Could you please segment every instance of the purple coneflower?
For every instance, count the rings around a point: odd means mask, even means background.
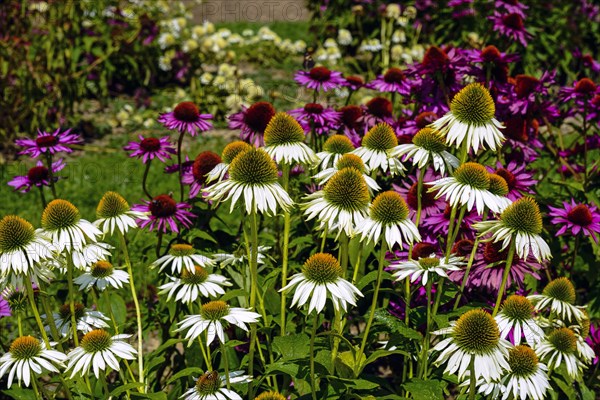
[[[160,122],[168,129],[172,130],[176,130],[180,132],[187,132],[192,136],[196,136],[198,132],[207,131],[213,127],[210,121],[213,117],[212,114],[201,114],[197,105],[192,102],[181,102],[176,106],[172,112],[166,113],[161,115],[158,120]]]
[[[482,64],[482,68],[477,68],[476,72],[477,78],[481,81],[489,79],[494,82],[501,83],[506,83],[509,75],[509,64],[520,59],[519,55],[515,54],[508,54],[500,52],[494,45],[489,45],[480,50],[476,49],[464,51],[467,57],[470,62]]]
[[[197,217],[188,210],[192,207],[184,202],[178,203],[169,195],[163,194],[155,197],[151,201],[143,200],[143,204],[137,204],[132,206],[132,211],[135,211],[148,213],[148,219],[138,219],[137,223],[142,228],[148,227],[150,231],[155,229],[166,233],[169,227],[172,232],[179,232],[178,223],[188,228],[192,225],[191,218]]]
[[[331,108],[325,108],[321,105],[316,103],[308,103],[302,108],[294,109],[289,111],[288,113],[298,120],[305,132],[310,132],[314,128],[316,133],[320,135],[327,134],[332,127],[337,127],[341,122],[341,113],[336,111]]]
[[[11,310],[8,301],[4,299],[4,298],[0,296],[0,318],[4,317],[8,317],[12,315],[11,312]]]
[[[341,131],[350,139],[355,147],[360,146],[362,134],[362,122],[363,110],[361,107],[354,105],[350,105],[339,108],[340,113],[341,123],[339,129]]]
[[[153,137],[145,138],[141,135],[139,135],[140,142],[128,142],[130,143],[122,148],[127,151],[132,151],[129,157],[135,157],[142,158],[142,162],[145,164],[157,157],[161,162],[165,162],[166,160],[171,158],[170,154],[176,154],[176,151],[169,141],[169,136],[165,136],[159,139]]]
[[[493,16],[487,17],[494,23],[493,30],[504,36],[510,37],[514,40],[520,43],[525,47],[527,46],[527,39],[529,39],[533,36],[525,29],[523,16],[518,13],[503,14],[497,11],[495,11]]]
[[[182,174],[184,174],[190,171],[194,162],[193,160],[190,160],[188,155],[185,156],[185,161],[182,162]],[[165,166],[164,171],[164,172],[168,174],[179,173],[179,164],[176,163],[171,165]]]
[[[451,206],[447,203],[443,211],[428,216],[424,215],[421,222],[420,227],[423,227],[427,232],[434,236],[439,235],[446,237],[448,234],[449,225],[451,213]],[[475,235],[471,228],[474,223],[479,222],[481,219],[474,208],[471,212],[466,212],[462,221],[461,222],[460,230],[466,238],[473,239]],[[459,233],[459,239],[461,236]]]
[[[364,112],[363,116],[360,119],[364,126],[364,131],[365,133],[372,127],[379,123],[385,123],[391,126],[393,126],[395,122],[392,114],[393,112],[393,105],[389,99],[382,97],[374,97],[373,99],[369,100],[363,108]]]
[[[190,169],[183,174],[182,183],[191,185],[190,189],[189,198],[195,198],[202,188],[206,186],[207,174],[222,161],[219,155],[211,151],[204,151],[197,156],[194,161],[191,169]]]
[[[504,10],[509,13],[514,13],[519,15],[523,18],[525,18],[524,10],[528,9],[529,7],[521,3],[517,0],[496,0],[494,3],[494,8],[497,10]]]
[[[525,170],[526,166],[525,164],[519,165],[514,161],[510,161],[508,165],[504,166],[499,162],[497,162],[495,171],[492,167],[487,167],[488,171],[502,177],[506,181],[509,191],[506,197],[513,201],[517,200],[519,198],[523,197],[524,194],[533,194],[531,187],[534,187],[537,182],[538,181],[532,178],[533,174]]]
[[[7,183],[14,188],[15,191],[20,191],[23,193],[28,193],[33,186],[41,187],[44,186],[50,186],[50,176],[48,168],[44,165],[41,160],[36,163],[36,166],[31,168],[25,176],[17,176]],[[52,163],[52,169],[53,181],[55,182],[60,178],[53,174],[63,169],[66,165],[63,159],[59,159]]]
[[[395,126],[395,130],[400,142],[403,143],[411,143],[413,137],[417,132],[426,127],[439,118],[437,113],[429,111],[419,113],[416,117],[401,117]]]
[[[36,139],[27,138],[14,140],[16,144],[25,148],[25,149],[18,153],[22,155],[27,155],[33,158],[37,158],[42,154],[54,154],[60,152],[70,153],[73,151],[69,146],[69,145],[81,143],[82,139],[79,135],[70,133],[71,129],[67,129],[66,131],[61,132],[59,127],[55,132],[51,133],[42,131],[38,131]]]
[[[595,366],[600,360],[600,325],[597,323],[595,323],[590,325],[589,335],[585,336],[585,340],[588,344],[594,351],[595,355],[595,359],[592,361]]]
[[[579,80],[574,82],[572,87],[564,87],[560,89],[559,98],[563,101],[569,101],[574,100],[576,104],[577,104],[583,107],[585,103],[595,96],[598,92],[598,87],[591,79],[587,78],[583,78]]]
[[[411,88],[410,82],[404,73],[400,68],[390,68],[382,75],[380,75],[375,79],[366,85],[367,88],[377,90],[381,92],[393,92],[398,93],[404,96],[410,96]]]
[[[229,116],[229,120],[228,127],[231,129],[241,129],[240,138],[243,140],[252,144],[257,147],[264,145],[264,138],[263,140],[264,131],[273,116],[275,115],[276,111],[270,102],[260,102],[255,103],[249,107],[242,106],[242,111]]]
[[[342,76],[341,72],[336,71],[332,71],[323,66],[317,66],[308,71],[301,70],[296,73],[294,78],[297,83],[310,89],[313,89],[319,91],[321,90],[325,92],[337,88],[346,84],[346,80]]]
[[[356,91],[361,88],[365,85],[363,78],[359,76],[348,76],[344,78],[346,82],[342,85],[347,87],[352,91]]]
[[[555,217],[550,222],[556,225],[562,225],[555,235],[558,236],[565,234],[570,230],[573,235],[577,235],[581,232],[586,236],[591,236],[597,244],[598,240],[596,233],[600,233],[600,214],[595,205],[577,204],[572,198],[570,203],[563,201],[564,209],[556,208],[549,206],[550,210],[549,216]]]
[[[421,218],[438,214],[444,211],[447,203],[442,200],[435,198],[437,191],[428,192],[425,183],[434,181],[440,178],[440,176],[435,174],[432,170],[427,170],[424,176],[422,189],[421,202]],[[402,181],[401,185],[392,184],[394,190],[401,194],[406,201],[409,207],[409,214],[412,219],[416,218],[416,213],[418,206],[418,171],[416,175],[409,175]]]

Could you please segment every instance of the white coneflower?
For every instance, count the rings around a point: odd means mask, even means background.
[[[186,339],[189,339],[189,346],[202,332],[207,331],[207,345],[210,345],[217,337],[221,343],[225,343],[225,336],[223,324],[232,324],[247,332],[248,328],[246,324],[252,323],[256,323],[261,315],[244,308],[230,307],[226,302],[217,300],[208,302],[202,305],[199,315],[189,315],[177,324],[179,327],[176,332],[189,329],[186,335]]]
[[[459,166],[459,160],[454,156],[446,151],[445,137],[439,132],[426,126],[418,131],[412,140],[412,144],[402,144],[398,146],[392,151],[392,155],[396,157],[406,156],[408,158],[412,158],[414,164],[421,170],[431,163],[435,171],[439,171],[443,176],[447,169],[450,173]]]
[[[511,342],[515,345],[520,345],[524,337],[529,346],[533,347],[543,339],[544,335],[543,331],[534,318],[534,306],[526,297],[518,295],[511,295],[505,300],[499,313],[495,318],[500,330],[500,337],[509,339],[512,336]]]
[[[63,363],[67,357],[63,353],[46,348],[46,344],[31,336],[23,336],[14,340],[10,346],[8,352],[3,355],[0,359],[0,378],[9,371],[7,385],[8,389],[12,386],[13,380],[16,376],[19,385],[23,382],[25,386],[29,386],[32,379],[37,379],[35,375],[40,374],[45,370],[58,373],[59,371],[54,364],[64,368]],[[53,345],[56,343],[49,343]]]
[[[230,373],[228,377],[221,375],[216,371],[207,372],[200,376],[196,382],[195,386],[187,390],[181,397],[183,400],[242,400],[242,397],[232,390],[227,388],[227,380],[231,384],[247,383],[251,381],[251,376],[247,375],[243,375],[243,371],[235,371]]]
[[[264,131],[265,151],[279,163],[294,164],[292,163],[309,164],[315,163],[318,159],[313,150],[304,143],[305,137],[304,131],[301,125],[290,115],[284,112],[278,112],[272,117]]]
[[[564,277],[560,277],[548,283],[541,294],[528,296],[528,298],[534,305],[536,311],[545,311],[548,309],[564,321],[572,321],[573,319],[582,320],[585,315],[583,311],[575,305],[576,293],[574,286],[568,278]]]
[[[398,145],[398,141],[395,133],[392,127],[385,123],[379,123],[371,128],[365,135],[362,140],[360,147],[353,151],[353,154],[360,156],[371,171],[381,169],[384,173],[389,171],[392,176],[400,174],[404,172],[405,168],[400,161],[393,155]]]
[[[498,128],[503,128],[502,124],[495,119],[495,104],[488,90],[481,83],[473,83],[466,86],[454,96],[451,102],[450,110],[446,115],[432,123],[431,126],[446,135],[447,145],[454,145],[459,149],[464,141],[468,149],[478,152],[480,146],[485,149],[484,142],[493,152],[504,142],[504,137]]]
[[[28,275],[35,265],[41,261],[53,257],[51,243],[39,234],[28,221],[20,217],[12,215],[7,215],[0,220],[0,277],[10,275],[8,274]]]
[[[231,200],[230,213],[241,198],[248,214],[259,212],[269,214],[275,214],[278,206],[288,211],[293,204],[293,202],[289,195],[278,182],[278,171],[275,162],[264,150],[254,148],[238,154],[229,166],[229,178],[215,184],[207,188],[206,199],[218,202]]]
[[[235,158],[239,154],[252,148],[251,144],[241,141],[235,141],[228,144],[223,150],[221,156],[222,162],[216,165],[211,171],[206,174],[206,183],[210,183],[214,181],[221,182],[219,181],[223,180],[229,169],[230,164]]]
[[[375,198],[370,206],[369,215],[357,229],[361,236],[361,240],[367,239],[367,243],[371,241],[378,242],[382,234],[387,243],[388,249],[392,249],[396,243],[402,248],[404,243],[411,245],[415,242],[421,241],[421,237],[415,224],[408,218],[409,212],[408,206],[400,194],[394,191],[387,191],[380,194]]]
[[[583,365],[577,356],[577,339],[575,333],[570,328],[558,328],[553,331],[536,347],[536,351],[540,358],[547,364],[550,369],[556,369],[563,365],[566,366],[567,373],[571,378],[576,380],[581,377]]]
[[[447,271],[460,271],[465,264],[463,257],[453,256],[449,257],[447,262],[444,257],[437,257],[434,253],[427,257],[422,257],[417,260],[409,260],[392,263],[388,268],[396,270],[392,275],[398,282],[410,276],[411,282],[416,282],[421,276],[423,285],[426,285],[429,280],[434,278],[436,275],[440,277],[448,278]]]
[[[170,274],[180,274],[184,268],[191,273],[195,273],[196,266],[207,267],[211,267],[215,265],[215,261],[208,257],[198,254],[192,245],[186,244],[174,244],[170,246],[169,253],[152,263],[152,266],[159,267],[161,271],[166,268],[170,268]]]
[[[241,246],[235,252],[231,254],[223,253],[217,253],[213,254],[214,259],[220,264],[220,268],[224,268],[228,266],[233,266],[237,267],[247,265],[248,263],[248,253],[245,247]],[[258,264],[264,264],[265,260],[267,257],[266,253],[272,248],[269,246],[258,246],[258,250],[257,261]]]
[[[123,235],[131,228],[137,228],[136,219],[145,219],[146,213],[131,210],[129,203],[117,192],[110,191],[105,193],[98,204],[96,211],[97,219],[93,224],[101,230],[105,235],[109,233],[113,235],[115,228]]]
[[[550,387],[546,366],[539,362],[538,358],[533,349],[523,345],[519,345],[509,350],[508,363],[510,367],[510,371],[497,383],[492,383],[488,384],[482,381],[478,392],[490,398],[506,400],[511,399],[530,400],[542,400],[546,398],[545,394]]]
[[[322,190],[313,193],[305,197],[308,202],[301,205],[308,220],[318,217],[319,230],[330,230],[339,229],[338,234],[344,231],[349,237],[354,233],[354,227],[361,224],[367,214],[370,198],[367,184],[360,171],[355,168],[346,168],[336,173],[327,183]]]
[[[501,251],[508,247],[513,239],[516,247],[516,252],[521,259],[526,260],[531,250],[536,260],[541,261],[552,258],[549,246],[540,235],[542,228],[542,217],[537,203],[530,197],[524,197],[509,205],[501,214],[498,220],[485,221],[474,224],[474,228],[479,232],[479,236],[492,235],[488,238],[481,241],[503,242]]]
[[[102,232],[87,220],[82,219],[79,211],[73,204],[65,200],[57,199],[49,202],[42,214],[41,223],[44,235],[48,236],[54,246],[61,252],[65,251],[70,252],[73,250],[81,250],[86,244],[96,242]]]
[[[426,184],[431,185],[430,192],[437,192],[436,199],[442,196],[449,202],[452,207],[465,206],[469,212],[475,207],[479,215],[482,215],[485,207],[493,212],[497,213],[501,212],[511,203],[509,199],[496,195],[489,191],[490,185],[490,175],[484,166],[480,164],[472,162],[467,162],[458,167],[454,172],[453,176],[442,178]]]
[[[85,273],[74,279],[74,283],[80,286],[79,291],[89,290],[93,287],[96,287],[100,292],[110,286],[116,289],[119,289],[129,282],[129,276],[127,272],[115,269],[110,262],[103,260],[99,260],[91,265]]]
[[[339,171],[345,168],[355,168],[360,171],[367,184],[370,194],[381,189],[375,180],[368,175],[368,170],[360,157],[354,154],[344,154],[339,158],[334,167],[324,169],[315,175],[313,177],[319,185],[325,185],[329,180],[332,177]]]
[[[69,361],[66,372],[72,370],[70,378],[72,378],[76,375],[85,376],[89,373],[90,366],[93,370],[96,378],[100,378],[100,371],[105,371],[107,366],[116,371],[120,370],[118,359],[134,360],[137,352],[132,346],[124,341],[132,335],[120,334],[111,337],[109,333],[102,329],[98,329],[88,332],[82,339],[80,345],[68,354]]]
[[[283,288],[279,291],[289,291],[295,288],[293,299],[291,305],[301,307],[310,300],[308,311],[310,314],[314,309],[318,314],[323,310],[328,296],[331,300],[336,311],[342,309],[347,312],[347,303],[356,306],[356,297],[362,297],[362,293],[353,285],[349,282],[342,278],[343,271],[337,259],[332,255],[325,253],[318,253],[311,256],[304,264],[302,268],[302,272],[291,277],[290,282]]]
[[[318,160],[318,164],[322,170],[330,167],[334,167],[342,156],[355,150],[355,148],[350,139],[344,135],[333,135],[327,139],[323,145],[323,151],[316,154]]]
[[[97,328],[106,328],[110,326],[104,321],[109,321],[109,318],[99,311],[90,310],[80,303],[74,303],[74,310],[77,326],[77,330],[83,333],[89,332]],[[64,337],[71,337],[73,332],[71,322],[71,316],[70,303],[66,303],[59,307],[59,313],[53,313],[53,317],[57,328],[60,334]],[[46,331],[50,333],[50,327],[46,325]],[[42,315],[42,319],[45,319],[46,315]]]
[[[200,295],[207,297],[215,297],[226,293],[221,286],[231,286],[231,284],[225,276],[214,274],[210,274],[202,267],[196,265],[194,273],[190,273],[186,268],[179,277],[168,277],[171,281],[159,287],[160,291],[159,294],[163,294],[168,293],[167,300],[170,300],[175,294],[175,300],[185,303],[191,303],[196,301]]]
[[[471,379],[477,380],[481,377],[487,383],[500,378],[510,367],[507,361],[508,355],[508,350],[511,346],[509,342],[500,338],[500,333],[494,318],[488,313],[480,309],[475,309],[465,313],[456,321],[450,323],[450,327],[432,333],[438,335],[450,335],[445,339],[439,342],[432,350],[441,352],[436,361],[436,365],[447,364],[444,373],[456,374],[460,381],[468,374]],[[470,374],[471,363],[473,363],[474,379]]]
[[[103,260],[110,258],[111,254],[110,250],[114,249],[114,247],[106,243],[96,242],[98,243],[90,243],[79,249],[73,249],[70,255],[74,267],[82,270],[85,269],[97,261]]]

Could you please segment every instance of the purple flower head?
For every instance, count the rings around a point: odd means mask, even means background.
[[[323,134],[327,134],[331,128],[339,126],[341,122],[341,113],[336,111],[331,108],[324,108],[322,105],[314,103],[308,103],[302,108],[294,109],[289,111],[288,113],[298,120],[306,132],[310,132],[314,126],[314,128],[316,133],[321,135]]]
[[[564,87],[560,89],[559,98],[564,102],[573,101],[582,109],[595,95],[600,94],[600,90],[596,84],[592,80],[588,78],[583,78],[579,80],[574,82],[572,87]]]
[[[20,191],[23,193],[29,192],[31,188],[35,186],[39,187],[46,186],[50,186],[50,175],[47,167],[45,167],[42,161],[38,160],[35,167],[31,168],[26,175],[14,177],[11,181],[8,182],[8,185],[14,187],[14,191]],[[66,165],[63,159],[59,159],[52,163],[52,173],[54,182],[58,181],[59,177],[54,174],[63,169]]]
[[[412,247],[411,258],[415,260],[428,257],[434,254],[437,256],[442,256],[443,254],[441,247],[440,249],[439,241],[434,237],[423,237],[422,241],[413,245]],[[386,259],[390,260],[407,260],[409,255],[409,250],[410,246],[408,244],[404,243],[402,248],[386,253]]]
[[[494,3],[494,8],[497,10],[502,10],[508,13],[513,13],[517,14],[523,18],[527,15],[523,12],[529,8],[529,7],[521,3],[517,0],[496,0]]]
[[[496,170],[490,167],[486,167],[490,173],[494,173],[502,177],[506,181],[509,191],[506,197],[513,201],[523,197],[524,194],[535,194],[531,188],[537,184],[537,180],[533,179],[533,174],[526,171],[526,164],[519,165],[515,161],[511,161],[505,167],[498,161],[496,165]]]
[[[399,139],[399,142],[406,143],[411,143],[413,137],[418,131],[432,123],[439,118],[437,113],[429,111],[419,113],[416,117],[403,117],[398,120],[395,126],[395,132]],[[405,137],[405,140],[400,138]]]
[[[194,161],[189,160],[189,156],[185,155],[185,160],[182,164],[182,173],[184,174],[191,170]],[[179,164],[175,164],[170,165],[166,166],[165,165],[164,172],[168,174],[179,173]]]
[[[222,162],[221,157],[217,154],[211,151],[204,151],[197,156],[194,161],[192,167],[185,172],[182,177],[182,183],[192,186],[190,188],[189,198],[195,198],[202,188],[206,186],[206,175],[215,167]]]
[[[344,77],[345,81],[344,86],[348,87],[351,91],[355,91],[361,88],[365,85],[363,78],[359,76],[353,75],[354,76],[350,76]]]
[[[166,113],[161,115],[158,120],[161,123],[168,129],[172,130],[176,130],[180,132],[187,132],[192,136],[196,136],[198,132],[207,131],[213,127],[210,121],[213,117],[212,114],[200,114],[198,106],[192,102],[182,102],[177,105],[172,112]]]
[[[148,213],[148,219],[137,219],[138,224],[142,229],[147,227],[151,231],[156,229],[165,233],[169,230],[176,233],[179,232],[178,223],[187,228],[192,225],[191,219],[197,216],[187,210],[192,206],[184,202],[178,203],[169,195],[163,194],[155,197],[151,200],[143,200],[143,204],[134,204],[131,209],[135,211]]]
[[[4,317],[8,317],[12,315],[8,301],[6,300],[2,297],[0,297],[0,318]]]
[[[583,68],[589,68],[592,72],[596,73],[600,73],[600,62],[594,59],[591,54],[582,54],[580,50],[577,47],[572,53],[574,58],[580,61]]]
[[[600,326],[597,322],[590,325],[590,329],[589,334],[585,339],[588,344],[593,349],[596,356],[593,362],[595,366],[600,360]],[[585,331],[584,334],[585,337]]]
[[[424,228],[426,232],[433,236],[442,235],[443,237],[447,237],[448,233],[451,211],[450,205],[447,202],[444,211],[426,216],[422,216],[422,220],[420,226]],[[476,210],[466,213],[461,223],[459,237],[461,232],[465,238],[473,239],[475,235],[471,227],[475,223],[481,221],[481,217],[477,214]]]
[[[60,152],[70,153],[73,151],[68,145],[77,144],[83,142],[80,136],[76,134],[71,134],[71,129],[67,129],[66,131],[61,132],[59,127],[55,132],[51,133],[39,130],[36,139],[31,139],[27,138],[14,140],[16,144],[25,148],[18,154],[27,155],[33,158],[37,158],[42,154],[54,154]]]
[[[518,13],[503,14],[497,11],[495,11],[493,16],[487,17],[494,23],[493,30],[500,33],[501,35],[509,37],[523,45],[525,48],[527,45],[527,40],[533,36],[524,28],[524,17]]]
[[[441,213],[446,207],[446,203],[440,199],[435,199],[436,192],[428,192],[428,188],[425,182],[432,182],[441,178],[430,169],[424,174],[421,199],[421,218]],[[392,184],[393,189],[402,195],[409,207],[409,215],[413,222],[416,220],[416,212],[418,208],[418,176],[419,172],[417,171],[415,175],[410,175],[403,179],[401,185]]]
[[[508,79],[509,69],[509,64],[519,60],[521,58],[516,54],[508,54],[500,52],[494,45],[489,45],[480,50],[476,49],[465,51],[467,59],[472,63],[476,63],[481,64],[481,68],[475,66],[473,73],[479,81],[484,81],[489,78],[492,82],[499,83],[506,83]]]
[[[145,138],[141,135],[139,135],[140,142],[129,142],[129,145],[124,146],[124,150],[131,151],[130,157],[141,157],[144,164],[145,164],[157,157],[162,163],[171,158],[170,154],[176,154],[176,151],[169,141],[169,136],[165,136],[159,139],[153,137]]]
[[[556,71],[545,71],[539,79],[534,76],[519,74],[510,82],[514,84],[506,87],[499,95],[497,103],[498,109],[498,116],[503,121],[517,114],[530,117],[539,116],[544,116],[549,119],[553,118],[555,110],[544,104],[540,104],[547,100],[549,92],[549,87],[555,84]]]
[[[367,103],[363,108],[363,114],[359,121],[363,123],[364,134],[372,127],[379,123],[386,123],[393,127],[395,121],[392,113],[393,107],[391,102],[389,99],[382,97],[375,97],[367,102]]]
[[[364,113],[361,107],[354,105],[348,105],[339,109],[341,122],[339,130],[350,139],[355,147],[360,146],[363,131],[362,124],[362,118]]]
[[[375,79],[367,84],[366,87],[370,89],[377,90],[381,92],[393,92],[398,93],[404,96],[410,96],[411,90],[410,82],[404,72],[399,68],[390,68],[382,75],[380,75]]]
[[[551,221],[552,224],[559,225],[560,229],[557,231],[556,236],[564,235],[570,230],[572,235],[577,235],[581,232],[586,236],[591,236],[597,244],[598,240],[596,233],[600,233],[600,214],[595,205],[578,204],[571,198],[571,203],[563,202],[564,209],[557,208],[550,206],[550,216],[554,217]]]
[[[295,75],[295,80],[298,84],[317,91],[323,91],[325,92],[345,85],[346,81],[342,76],[341,72],[336,71],[332,71],[323,66],[317,66],[308,71],[299,70]]]
[[[263,140],[264,131],[273,116],[275,115],[276,111],[270,102],[257,102],[249,107],[242,106],[242,111],[231,115],[229,118],[228,128],[233,129],[241,129],[240,138],[243,140],[257,147],[264,145],[264,138]]]

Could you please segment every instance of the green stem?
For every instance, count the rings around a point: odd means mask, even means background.
[[[368,321],[364,332],[362,342],[355,363],[355,376],[357,376],[359,367],[362,365],[362,359],[368,338],[368,336],[374,317],[375,311],[377,306],[377,302],[382,280],[384,266],[385,264],[385,256],[387,252],[387,241],[382,237],[382,243],[381,247],[379,260],[378,271],[376,281],[375,291],[374,292]]]
[[[339,255],[339,259],[342,270],[342,278],[344,278],[345,280],[349,259],[349,239],[346,233],[343,230],[340,234],[339,247],[340,245]]]
[[[143,356],[143,333],[141,312],[138,298],[135,287],[131,261],[128,250],[125,236],[121,233],[120,235],[122,251],[124,256],[128,274],[131,292],[135,308],[136,315],[138,343],[137,349],[138,353],[138,381],[144,385],[140,388],[140,392],[145,393],[146,389],[145,386]]]
[[[281,288],[285,287],[287,283],[289,248],[289,240],[291,225],[291,216],[289,211],[284,211],[284,228],[283,239],[282,262],[282,269]],[[286,292],[282,292],[280,311],[281,315],[281,336],[284,336],[286,332],[285,325],[286,327]],[[282,172],[283,188],[287,193],[289,189],[289,179],[290,165],[286,163],[283,163],[282,168]]]
[[[315,365],[314,344],[318,325],[319,315],[318,313],[315,313],[313,320],[312,334],[310,340],[310,349],[309,353],[310,359],[310,365],[311,387],[312,399],[315,400],[317,399],[316,390],[317,390],[316,386]]]
[[[509,246],[509,250],[508,254],[501,284],[492,316],[495,317],[497,314],[501,303],[505,288],[513,261],[515,250],[515,244],[513,239]]]
[[[38,187],[40,195],[40,199],[42,203],[42,212],[46,207],[47,203],[43,190],[43,186],[40,186]]]
[[[109,397],[110,392],[107,381],[106,371],[102,371],[100,375],[100,379],[102,383],[103,389],[105,393],[107,400]]]
[[[452,235],[452,239],[449,248],[450,249],[452,248],[458,236],[464,216],[466,212],[466,206],[462,206],[460,210],[458,218],[455,224],[455,228],[453,233]]]
[[[42,400],[42,398],[40,394],[39,390],[37,386],[37,381],[34,376],[34,378],[32,380],[31,378],[32,386],[36,399]]]
[[[183,202],[184,200],[184,186],[182,180],[183,174],[182,155],[181,153],[182,149],[182,145],[185,131],[181,130],[178,141],[177,153],[178,161],[178,172],[180,191],[180,201]]]
[[[431,322],[432,322],[431,315],[431,298],[432,284],[432,280],[429,280],[426,285],[426,295],[427,299],[426,314],[426,334],[424,340],[422,353],[422,357],[421,374],[422,379],[427,379],[428,369],[428,354],[430,338]]]
[[[436,298],[431,315],[431,320],[433,321],[434,320],[440,305],[443,290],[443,286],[445,278],[441,277],[436,288]]]
[[[454,305],[453,310],[457,309],[459,304],[467,282],[474,261],[474,257],[477,251],[480,240],[478,236],[474,241],[473,246],[467,265],[463,279]]]
[[[57,197],[55,186],[54,177],[52,167],[53,155],[49,152],[45,153],[47,165],[48,173],[48,179],[53,197],[55,200]]]
[[[67,277],[69,300],[70,316],[73,335],[73,340],[76,348],[79,346],[79,340],[77,332],[77,324],[75,312],[75,292],[73,282],[73,271],[74,267],[72,259],[72,255],[69,254],[67,257]]]
[[[325,224],[325,228],[323,231],[321,243],[320,250],[321,254],[322,253],[324,252],[327,236],[328,230],[328,226],[329,225]]]
[[[25,278],[25,284],[28,295],[29,301],[37,324],[47,349],[51,349],[49,339],[47,335],[42,321],[35,301],[34,293],[32,284],[29,278]]]
[[[469,396],[469,400],[475,400],[476,398],[476,387],[475,366],[475,356],[471,356],[471,359],[469,367],[470,371],[470,381]]]
[[[17,312],[17,316],[18,330],[19,337],[23,337],[22,322],[21,311]]]
[[[454,228],[456,213],[456,207],[452,207],[450,216],[449,221],[449,225],[447,238],[446,243],[445,261],[447,262],[451,251],[452,245],[451,240],[452,242],[452,236]]]
[[[47,301],[47,296],[44,291],[42,286],[40,282],[40,297],[44,310],[46,314],[46,319],[50,328],[51,333],[54,340],[57,341],[57,346],[60,351],[63,351],[63,347],[60,341],[60,335],[56,326],[52,311]]]
[[[221,351],[221,355],[223,359],[225,373],[227,390],[228,389],[230,389],[231,383],[230,385],[229,366],[228,358],[226,353],[226,349],[223,343],[220,343]]]
[[[250,298],[250,308],[255,311],[257,294],[258,278],[258,224],[256,212],[252,212],[250,216],[251,224],[251,243],[248,247],[251,249],[250,268],[251,281]],[[256,324],[252,324],[250,330],[250,340],[248,366],[249,375],[253,377],[254,365],[255,344],[257,335],[257,329]],[[249,385],[249,398],[254,398],[254,386],[251,382]]]
[[[410,277],[405,278],[405,323],[408,327],[410,321],[409,317],[410,311],[411,291]]]
[[[364,242],[360,240],[358,250],[357,257],[353,273],[352,282],[353,285],[355,285],[358,278],[358,274],[360,266],[362,262],[362,256],[364,244]]]
[[[149,199],[152,199],[153,197],[149,192],[147,188],[147,179],[149,172],[152,160],[150,159],[146,165],[143,176],[142,181],[142,185],[143,191]]]

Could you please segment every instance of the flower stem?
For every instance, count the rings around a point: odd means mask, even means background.
[[[33,288],[32,284],[30,279],[26,278],[25,281],[26,289],[28,294],[30,305],[34,314],[35,319],[47,349],[50,349],[50,342],[45,330],[44,326],[39,313],[35,300]]]
[[[22,322],[21,311],[17,312],[17,316],[18,330],[19,337],[23,337]]]
[[[289,211],[284,211],[284,225],[283,240],[281,282],[281,288],[285,287],[287,283],[289,247],[289,240],[291,224],[291,216]],[[286,323],[286,292],[283,292],[281,298],[281,306],[280,310],[281,318],[281,336],[285,335],[286,331],[285,327]],[[283,189],[288,193],[289,187],[289,179],[290,165],[286,163],[283,163],[282,168]]]
[[[314,344],[318,325],[319,315],[318,313],[315,313],[313,320],[312,334],[310,340],[310,348],[309,352],[310,356],[310,368],[311,384],[312,400],[317,400],[316,390],[317,390],[316,386],[315,365]]]
[[[467,282],[474,261],[474,257],[477,251],[480,240],[478,236],[474,241],[472,250],[468,261],[463,279],[454,305],[453,310],[457,309],[459,304]]]
[[[77,332],[77,324],[75,312],[75,292],[73,284],[73,271],[74,267],[72,257],[72,255],[67,255],[67,277],[69,300],[69,306],[70,312],[71,326],[73,333],[73,339],[75,347],[79,346],[79,340]]]
[[[364,245],[363,241],[360,241],[358,247],[357,257],[354,269],[352,280],[352,284],[355,285],[358,278],[358,272],[362,262],[363,249]]]
[[[383,270],[385,263],[385,257],[387,250],[387,241],[383,238],[381,247],[379,261],[375,290],[373,296],[369,317],[363,336],[362,342],[355,363],[355,376],[357,376],[359,371],[358,369],[362,363],[362,359],[368,338],[368,335],[373,321],[379,293],[383,274]]]
[[[432,284],[432,280],[429,280],[426,285],[426,295],[427,299],[426,314],[426,332],[423,345],[422,354],[422,360],[421,371],[420,375],[423,379],[427,379],[428,369],[428,355],[430,336],[431,324],[432,320],[431,315],[431,298]]]
[[[42,211],[46,208],[47,202],[45,198],[45,196],[43,190],[43,186],[38,186],[39,191],[40,195],[40,199],[42,204]]]
[[[107,381],[106,371],[102,371],[99,379],[101,380],[104,392],[105,392],[106,398],[109,398],[110,391],[108,386]]]
[[[326,223],[323,231],[321,244],[320,248],[320,252],[322,253],[324,252],[327,236],[328,230],[328,226]]]
[[[42,398],[39,392],[39,390],[37,386],[37,382],[35,377],[32,379],[31,379],[33,391],[34,391],[35,397],[37,399],[42,400]]]
[[[142,185],[143,191],[150,200],[154,197],[150,194],[147,188],[147,179],[149,172],[152,160],[151,158],[146,165],[143,176],[142,181]]]
[[[60,341],[60,335],[57,329],[55,321],[50,307],[47,300],[47,296],[44,292],[43,288],[40,286],[40,298],[46,314],[46,319],[50,328],[51,333],[54,340],[57,341],[58,350],[63,351],[63,347]]]
[[[342,279],[343,277],[345,280],[348,265],[349,257],[349,238],[345,232],[341,232],[340,236],[339,245],[339,259],[342,270]]]
[[[53,158],[52,153],[48,152],[46,153],[45,153],[48,172],[48,179],[53,197],[55,200],[57,197],[53,173],[52,164]]]
[[[250,215],[251,229],[251,244],[248,246],[251,252],[250,265],[251,284],[250,295],[250,308],[254,310],[256,306],[258,279],[258,227],[257,214],[254,210]],[[254,366],[254,361],[255,345],[257,334],[257,329],[256,324],[252,324],[250,328],[250,339],[248,365],[249,376],[253,376]],[[251,382],[249,385],[249,398],[254,398],[254,386]]]
[[[220,343],[221,351],[221,355],[223,359],[226,381],[227,389],[230,389],[231,383],[230,385],[229,366],[229,361],[226,353],[226,349],[223,343],[221,341]]]
[[[129,280],[131,292],[132,295],[136,313],[137,326],[138,344],[138,381],[144,385],[140,388],[140,392],[145,393],[144,367],[143,364],[143,335],[141,311],[135,287],[131,262],[127,246],[126,238],[122,232],[120,235],[122,251],[124,256],[127,269],[129,276]]]
[[[183,169],[181,153],[183,140],[185,131],[181,130],[180,133],[178,141],[177,153],[178,161],[178,173],[180,189],[180,201],[183,202],[184,200],[184,186],[182,181]]]
[[[475,400],[476,398],[476,388],[475,367],[475,356],[471,356],[471,359],[469,367],[470,371],[470,381],[469,396],[469,400]]]
[[[501,302],[507,282],[512,263],[514,257],[515,249],[515,244],[513,239],[509,246],[509,250],[507,258],[502,280],[501,285],[499,289],[497,298],[495,306],[493,312],[492,316],[494,317],[497,315]]]
[[[456,213],[456,207],[452,207],[450,216],[449,220],[449,224],[447,238],[446,242],[445,261],[448,262],[448,260],[452,246],[452,235],[454,228]]]

